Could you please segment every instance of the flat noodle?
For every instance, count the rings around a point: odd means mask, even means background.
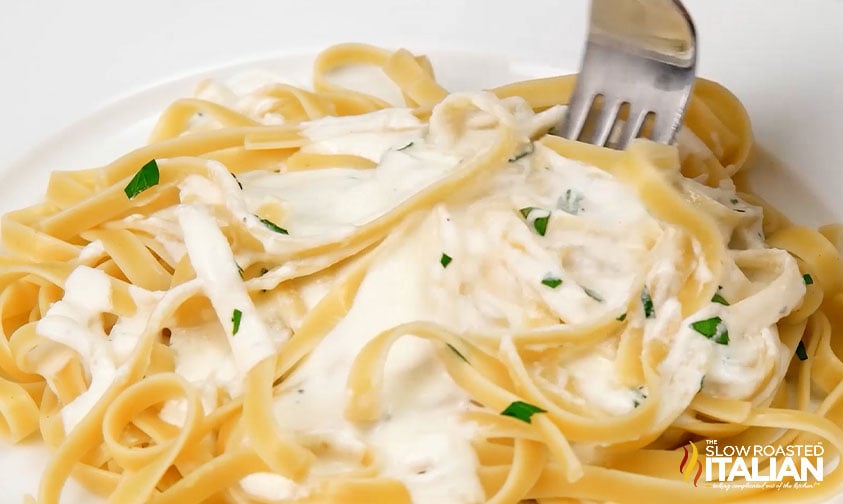
[[[682,135],[696,143],[675,148],[637,140],[625,153],[570,141],[548,133],[574,88],[575,75],[519,82],[476,95],[451,95],[437,83],[427,57],[360,44],[344,44],[327,49],[316,58],[312,91],[274,82],[238,102],[212,99],[216,83],[203,83],[196,98],[178,100],[163,113],[148,145],[97,169],[53,173],[43,203],[3,215],[0,266],[0,437],[15,444],[36,432],[53,452],[33,503],[56,504],[69,477],[113,503],[399,503],[438,502],[385,464],[382,448],[364,442],[361,448],[292,427],[277,398],[302,385],[296,378],[333,331],[341,331],[378,266],[438,219],[442,241],[458,252],[449,205],[481,208],[497,177],[531,177],[564,158],[595,168],[590,181],[619,181],[654,225],[612,231],[600,219],[580,221],[582,200],[570,189],[545,219],[540,208],[491,203],[487,210],[506,229],[495,239],[523,253],[512,261],[463,266],[446,249],[429,279],[431,293],[449,293],[457,311],[486,294],[449,271],[472,266],[490,281],[507,282],[501,271],[522,277],[529,263],[548,256],[562,267],[577,261],[564,241],[587,232],[638,255],[647,272],[668,266],[671,277],[639,273],[616,299],[588,287],[588,278],[545,277],[514,289],[518,316],[461,327],[459,320],[417,320],[375,331],[348,357],[343,422],[368,436],[389,419],[390,357],[409,341],[432,349],[433,372],[466,401],[449,421],[468,429],[478,495],[453,487],[453,502],[560,504],[582,502],[818,502],[843,491],[843,471],[838,467],[807,488],[741,485],[742,477],[724,486],[698,484],[682,455],[691,445],[701,472],[707,457],[696,448],[720,444],[785,447],[823,443],[827,461],[843,452],[843,348],[835,335],[843,329],[843,267],[840,260],[841,226],[825,226],[819,231],[795,225],[737,182],[742,192],[723,202],[717,188],[739,173],[751,154],[751,123],[737,98],[715,82],[697,80]],[[450,168],[421,181],[378,211],[362,212],[371,192],[331,217],[344,224],[300,233],[303,209],[277,195],[268,175],[331,183],[325,176],[341,172],[358,181],[387,177],[393,161],[413,158],[418,175],[438,162]],[[634,400],[613,413],[595,405],[569,372],[582,362],[605,363]],[[739,393],[724,389],[715,364],[694,361],[713,358],[755,333],[754,389]],[[232,381],[209,384],[191,374],[180,342],[186,333],[221,342],[227,356],[214,364]],[[335,71],[360,65],[382,70],[400,92],[404,112],[378,95],[344,88],[333,81]],[[129,189],[152,159],[159,179],[131,195]],[[274,493],[258,495],[245,483],[248,478],[271,478]],[[377,135],[389,145],[374,153],[362,150],[361,137]],[[564,310],[573,304],[591,309],[586,320]],[[420,478],[448,461],[434,460],[414,474]],[[709,335],[693,325],[715,321]],[[550,292],[571,296],[560,306]],[[535,247],[536,232],[551,246]],[[363,135],[344,144],[340,135]]]

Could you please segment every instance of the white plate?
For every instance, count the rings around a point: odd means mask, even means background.
[[[310,57],[290,56],[342,41],[363,41],[429,52],[442,82],[452,90],[480,88],[517,79],[575,70],[579,62],[587,1],[533,0],[526,2],[463,0],[405,0],[400,11],[389,11],[392,2],[373,0],[344,1],[312,0],[308,2],[153,0],[130,4],[97,0],[71,2],[14,2],[0,21],[0,211],[34,202],[43,191],[50,170],[82,168],[100,164],[141,143],[157,113],[173,98],[189,94],[197,81],[204,76],[224,77],[251,66],[268,68],[302,82],[307,81]],[[701,74],[729,85],[747,105],[759,140],[793,168],[761,174],[762,193],[797,218],[813,224],[843,219],[843,200],[838,193],[843,183],[843,163],[837,139],[843,131],[843,66],[836,52],[843,43],[836,21],[843,18],[843,0],[812,0],[810,8],[790,0],[686,0],[700,33]],[[31,443],[11,449],[0,445],[0,473],[17,476],[0,478],[0,496],[17,502],[22,494],[35,491],[45,451]],[[69,486],[68,502],[84,502],[75,484]]]

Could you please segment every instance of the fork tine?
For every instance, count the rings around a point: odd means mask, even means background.
[[[605,146],[614,127],[617,120],[618,111],[623,103],[621,99],[610,99],[604,95],[604,102],[595,123],[595,128],[590,143],[599,146]]]
[[[625,149],[629,144],[633,140],[637,137],[642,127],[649,112],[648,110],[640,108],[632,108],[629,113],[626,123],[625,123],[615,148],[621,149]]]
[[[571,100],[562,125],[561,134],[566,139],[577,140],[581,134],[595,97],[594,95],[583,96],[581,93],[575,93]]]
[[[685,113],[694,80],[697,59],[696,34],[693,22],[680,0],[637,0],[633,2],[618,2],[614,0],[591,0],[590,24],[581,66],[567,114],[556,128],[567,139],[586,141],[596,145],[624,149],[640,134],[649,114],[655,114],[651,139],[661,143],[671,143]],[[616,128],[618,111],[627,104],[631,110],[627,123],[621,128]],[[595,97],[602,97],[605,105],[596,110]],[[613,134],[617,129],[621,130],[616,142]]]
[[[652,133],[650,137],[653,141],[667,144],[671,143],[679,126],[681,119],[681,115],[679,116],[664,113],[656,115]]]

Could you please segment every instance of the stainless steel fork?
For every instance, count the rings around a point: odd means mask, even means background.
[[[592,0],[589,32],[581,69],[568,110],[559,127],[562,136],[598,145],[623,149],[640,134],[648,116],[653,116],[648,138],[656,142],[671,143],[682,121],[694,81],[697,57],[695,28],[690,16],[679,0]],[[628,114],[625,121],[617,120],[622,109]]]

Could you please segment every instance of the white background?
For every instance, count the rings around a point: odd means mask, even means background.
[[[292,52],[317,49],[331,42],[364,41],[422,49],[464,49],[488,52],[575,69],[578,63],[587,6],[586,0],[402,0],[333,0],[147,0],[132,2],[100,0],[4,0],[0,14],[0,170],[54,132],[107,103],[164,80],[224,64]],[[779,154],[822,177],[837,175],[843,163],[837,147],[843,135],[843,0],[685,0],[700,31],[700,74],[724,82],[748,105],[758,136]]]

